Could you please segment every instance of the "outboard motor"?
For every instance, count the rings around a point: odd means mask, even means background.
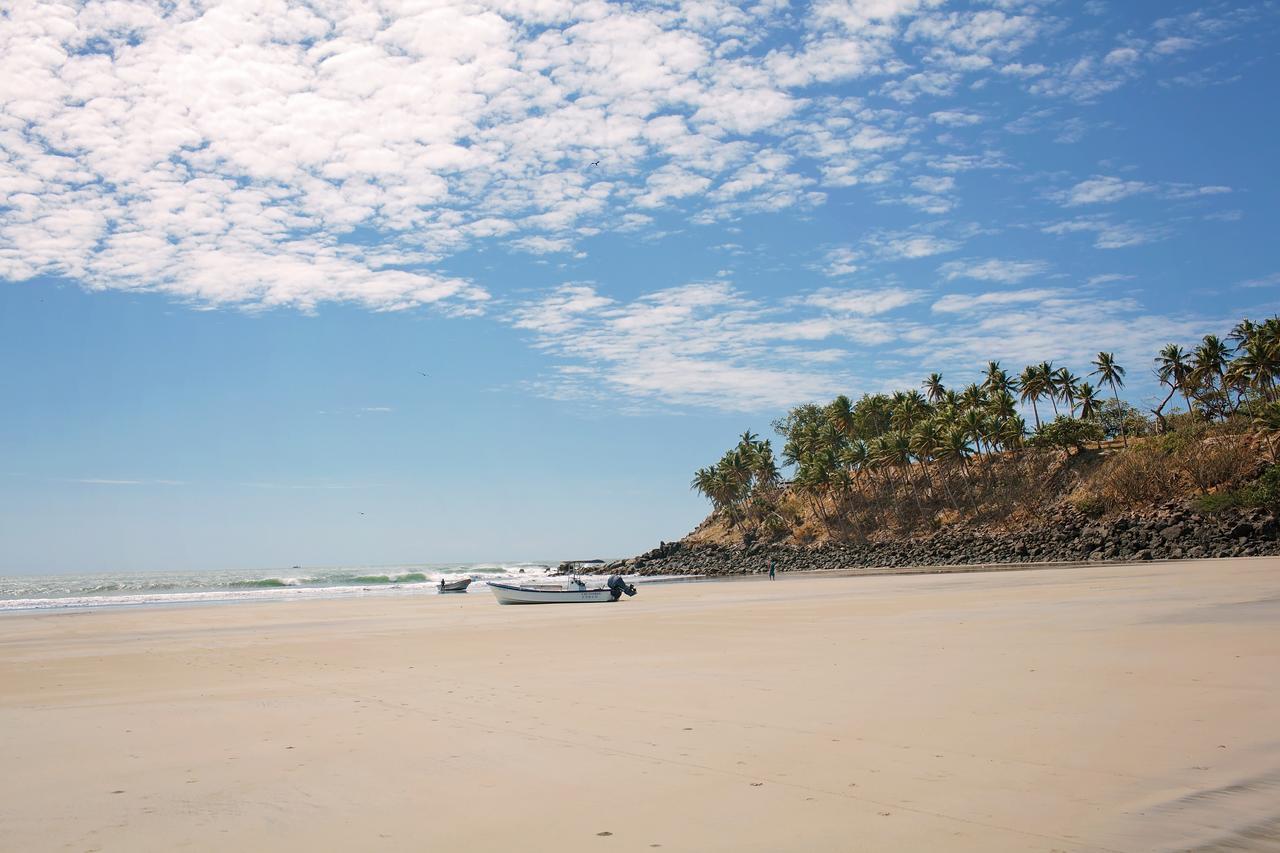
[[[607,586],[611,592],[613,602],[619,600],[624,591],[629,596],[634,596],[637,591],[635,585],[627,584],[622,576],[618,575],[613,575],[608,578]]]

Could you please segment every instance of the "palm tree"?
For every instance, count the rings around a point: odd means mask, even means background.
[[[968,473],[969,459],[973,452],[969,444],[969,439],[962,427],[955,427],[947,432],[937,450],[938,458],[948,460],[954,463],[960,471],[963,480],[968,481]],[[969,500],[970,506],[976,514],[977,508],[972,487],[966,484],[961,488]],[[959,511],[953,496],[952,497],[953,506]],[[951,494],[948,486],[948,494]]]
[[[929,401],[935,404],[941,403],[945,396],[946,390],[942,382],[942,374],[935,372],[930,374],[922,384],[922,386],[926,391]]]
[[[1169,384],[1172,389],[1181,390],[1184,395],[1189,413],[1194,412],[1189,386],[1189,379],[1192,369],[1190,357],[1180,346],[1170,343],[1163,348],[1155,359],[1157,366],[1157,375],[1161,383]]]
[[[1080,377],[1073,375],[1068,368],[1062,367],[1053,373],[1053,380],[1059,394],[1066,402],[1070,411],[1070,415],[1074,418],[1079,389]]]
[[[920,463],[921,468],[925,475],[932,493],[933,489],[933,478],[930,472],[928,463],[936,458],[937,449],[941,443],[941,434],[939,421],[936,417],[925,420],[918,424],[911,434],[910,439],[910,446],[913,454]]]
[[[1080,409],[1080,417],[1084,420],[1094,420],[1099,414],[1101,402],[1098,396],[1098,391],[1089,382],[1083,382],[1077,389],[1076,396]]]
[[[989,361],[982,388],[988,396],[1004,393],[1012,393],[1016,388],[1016,383],[1000,365],[999,361]]]
[[[968,409],[981,408],[985,403],[985,394],[977,384],[971,383],[964,388],[960,396],[962,408]]]
[[[1005,420],[1000,424],[998,436],[1001,446],[1007,450],[1017,450],[1022,447],[1027,430],[1027,425],[1022,417],[1016,415]]]
[[[1216,391],[1221,398],[1224,417],[1232,409],[1230,398],[1226,388],[1225,378],[1230,357],[1229,347],[1215,335],[1206,335],[1195,349],[1192,356],[1192,381],[1196,384]]]
[[[1252,419],[1253,425],[1261,430],[1266,437],[1272,462],[1275,463],[1277,458],[1276,445],[1276,439],[1280,432],[1280,403],[1271,402],[1257,409]]]
[[[827,407],[827,416],[832,425],[844,436],[852,438],[856,435],[856,423],[854,407],[849,398],[843,394],[836,397]]]
[[[1037,430],[1040,430],[1041,423],[1038,414],[1037,400],[1045,394],[1044,382],[1040,370],[1035,366],[1029,366],[1024,369],[1019,378],[1020,398],[1023,403],[1030,401],[1032,406]]]
[[[1092,363],[1096,369],[1089,374],[1099,376],[1100,381],[1110,384],[1120,420],[1121,432],[1123,443],[1127,448],[1127,437],[1125,425],[1126,418],[1118,397],[1118,387],[1123,387],[1124,383],[1125,370],[1116,360],[1113,352],[1099,352],[1097,357]]]
[[[1001,391],[991,397],[987,406],[987,413],[997,422],[1002,422],[1016,415],[1016,399],[1007,391]]]
[[[1237,340],[1237,357],[1228,370],[1227,380],[1243,391],[1250,389],[1258,391],[1269,401],[1275,398],[1275,378],[1280,375],[1280,321],[1273,317],[1259,325],[1247,320],[1243,321],[1232,331],[1230,338]]]
[[[755,486],[767,489],[771,489],[781,481],[780,473],[775,462],[770,440],[754,443],[754,452],[751,465]]]
[[[1058,390],[1055,380],[1056,371],[1051,362],[1046,361],[1041,363],[1034,368],[1039,375],[1040,383],[1043,394],[1050,399],[1056,418],[1059,414],[1057,406]]]
[[[900,394],[891,416],[891,424],[895,430],[909,431],[930,412],[930,408],[923,395],[914,390],[907,393]]]
[[[982,412],[978,410],[969,410],[963,414],[958,423],[958,427],[963,430],[965,434],[981,454],[983,447],[983,443],[987,440],[989,429],[989,422]]]

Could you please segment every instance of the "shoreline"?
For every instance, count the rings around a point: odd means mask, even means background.
[[[0,600],[0,619],[35,614],[45,615],[113,610],[139,610],[220,607],[248,604],[300,604],[311,601],[337,601],[385,598],[420,598],[438,596],[435,584],[378,584],[368,587],[320,587],[273,589],[257,594],[233,590],[189,594],[196,597],[181,600],[113,601],[111,596],[36,600],[51,604],[25,607],[2,607],[6,602]],[[820,569],[781,569],[777,578],[839,578],[996,573],[1096,567],[1147,566],[1197,562],[1210,563],[1231,560],[1258,560],[1275,559],[1268,556],[1216,558],[1200,561],[1182,559],[1139,561],[1135,560],[1015,562]],[[700,575],[646,575],[631,573],[623,576],[643,588],[656,585],[743,581],[767,579],[767,569],[731,573]],[[487,582],[480,580],[465,595],[479,595]],[[81,602],[62,605],[63,601]]]

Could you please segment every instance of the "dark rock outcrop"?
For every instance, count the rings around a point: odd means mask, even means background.
[[[862,569],[898,569],[910,567],[1089,561],[1132,561],[1280,555],[1280,524],[1270,510],[1242,509],[1210,514],[1197,512],[1191,504],[1179,502],[1103,520],[1090,519],[1064,506],[1036,527],[1012,531],[952,527],[921,538],[798,546],[757,542],[731,546],[668,542],[637,557],[608,564],[602,571],[657,575],[726,575],[765,572],[771,558],[779,571]]]

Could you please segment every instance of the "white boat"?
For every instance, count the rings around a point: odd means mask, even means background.
[[[621,576],[610,576],[605,586],[588,586],[581,578],[571,577],[561,585],[555,586],[542,584],[534,585],[516,585],[491,581],[487,584],[493,591],[499,604],[590,603],[617,601],[623,593],[636,595],[635,587],[626,583]]]
[[[472,580],[468,577],[458,580],[450,581],[446,581],[442,578],[439,583],[438,590],[441,593],[465,592]]]

